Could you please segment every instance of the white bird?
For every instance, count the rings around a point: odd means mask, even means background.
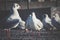
[[[52,23],[56,28],[58,31],[60,28],[60,18],[58,14],[56,13],[57,14],[53,15],[52,19]]]
[[[54,29],[54,25],[53,27],[51,19],[48,17],[48,14],[44,14],[44,17],[42,18],[44,18],[42,22],[43,22],[44,27],[46,30],[50,30]]]
[[[21,17],[20,19],[19,14],[17,10],[21,8],[20,7],[17,3],[14,3],[12,7],[10,13],[11,11],[11,14],[8,18],[1,21],[0,24],[0,28],[6,30],[7,31],[8,39],[10,36],[10,29],[15,28],[17,27],[19,23],[19,18],[21,21]]]
[[[19,22],[19,17],[18,19],[19,15],[17,10],[21,7],[16,3],[14,3],[10,11],[11,13],[10,12],[11,16],[10,14],[8,18],[1,19],[3,20],[0,22],[0,24],[2,27],[2,29],[7,29],[16,28],[18,26]],[[4,23],[3,24],[3,22],[4,22]]]
[[[31,29],[41,31],[39,30],[43,28],[43,25],[41,21],[37,18],[36,17],[35,12],[32,12],[32,15],[29,16],[26,23],[26,26],[30,28]]]
[[[53,16],[57,22],[60,23],[60,18],[58,13],[57,13]]]
[[[15,19],[20,19],[21,21],[20,15],[19,17],[18,9],[22,8],[18,5],[20,4],[14,3],[10,11],[11,13],[12,14],[8,17],[7,21],[11,21]]]
[[[19,21],[19,23],[14,27],[18,27],[16,26],[20,27],[18,28],[25,29],[25,23],[21,18],[19,14],[18,9],[22,8],[21,7],[19,4],[15,3],[14,4],[11,10],[12,16],[11,14],[7,21],[11,21],[15,19],[18,19]],[[18,25],[19,25],[20,26],[18,26]]]

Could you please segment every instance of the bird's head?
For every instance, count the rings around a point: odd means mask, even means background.
[[[31,15],[28,16],[31,17]]]
[[[56,13],[55,16],[59,16],[60,15]]]
[[[45,14],[46,17],[48,17],[48,14]]]
[[[35,12],[32,12],[32,16],[35,17],[36,17]]]
[[[57,13],[52,16],[54,17],[52,18],[59,17],[59,13],[58,15]]]
[[[18,3],[14,3],[13,6],[13,8],[17,10],[17,9],[21,9],[21,7]]]
[[[48,17],[48,14],[44,14],[43,17],[44,18]]]
[[[32,16],[31,13],[28,17],[29,19],[33,17]]]

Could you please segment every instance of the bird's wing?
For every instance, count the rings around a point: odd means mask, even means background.
[[[41,28],[43,28],[43,24],[40,20],[37,25]]]

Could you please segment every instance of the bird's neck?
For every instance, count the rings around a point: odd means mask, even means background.
[[[49,22],[50,24],[51,20],[47,15],[45,20],[48,24]]]
[[[13,13],[15,14],[19,14],[17,9],[13,9]]]
[[[37,16],[33,15],[33,19],[36,19],[36,17]]]
[[[22,17],[20,17],[17,9],[13,9],[13,7],[10,12],[15,16],[19,16],[17,17],[19,20],[19,21],[23,20],[20,18]]]
[[[47,21],[49,19],[50,21],[50,18],[48,16],[47,14],[46,19]]]
[[[48,17],[48,15],[45,16]]]
[[[11,8],[10,12],[13,14],[17,15],[18,14],[19,14],[17,9],[13,8]]]
[[[19,14],[18,10],[14,9],[13,8],[14,15],[18,16],[19,18],[19,22],[20,21],[22,20],[20,16],[19,15]]]

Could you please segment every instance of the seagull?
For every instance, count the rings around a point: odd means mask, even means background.
[[[60,18],[58,14],[56,13],[57,14],[53,15],[52,19],[52,23],[56,28],[58,31],[60,28]]]
[[[43,25],[41,21],[36,17],[35,12],[32,12],[32,15],[28,15],[30,16],[28,17],[26,23],[26,27],[27,27],[33,30],[36,30],[40,31],[43,27]]]
[[[42,21],[45,29],[47,30],[51,30],[55,28],[52,24],[52,22],[48,15],[49,14],[44,14],[43,17],[44,19]]]

